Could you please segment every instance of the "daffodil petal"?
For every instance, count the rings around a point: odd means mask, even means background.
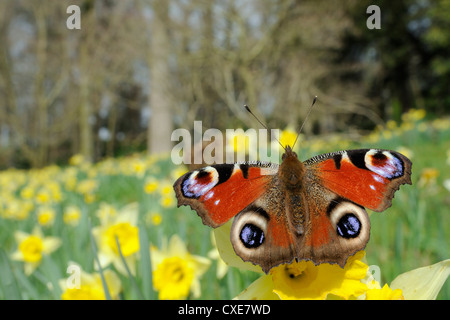
[[[14,237],[17,243],[20,243],[26,239],[31,235],[22,231],[19,230],[14,232]]]
[[[250,262],[245,262],[238,256],[236,254],[232,246],[230,239],[230,234],[232,221],[230,221],[218,228],[214,229],[214,234],[216,241],[218,251],[223,261],[227,264],[234,267],[238,268],[242,270],[247,270],[262,273],[261,267],[257,265],[254,265]]]
[[[121,281],[120,280],[116,273],[111,270],[108,269],[103,272],[104,274],[105,279],[110,295],[110,296],[114,298],[118,296],[118,295],[122,289]]]
[[[168,249],[168,254],[174,256],[183,256],[187,255],[188,252],[184,243],[181,238],[178,235],[174,234],[170,239]]]
[[[13,260],[20,261],[24,261],[24,257],[23,253],[19,250],[17,250],[11,254],[11,259]]]
[[[139,207],[137,202],[133,202],[133,203],[128,204],[121,208],[120,210],[120,214],[116,216],[116,223],[123,222],[127,222],[133,225],[137,224],[138,213]]]
[[[237,296],[233,299],[238,300],[280,300],[279,296],[273,292],[273,286],[272,275],[263,275],[252,283],[252,284]]]
[[[198,277],[204,274],[209,268],[211,264],[211,263],[210,259],[204,257],[193,255],[189,255],[188,263],[193,269],[196,276]]]
[[[49,254],[51,253],[60,247],[62,242],[61,239],[60,239],[56,237],[45,237],[43,240],[43,252],[47,254]]]
[[[438,263],[428,266],[412,270],[408,272],[399,275],[393,280],[390,287],[393,289],[401,289],[406,300],[435,300],[441,288],[447,279],[450,273],[450,259],[447,259]]]

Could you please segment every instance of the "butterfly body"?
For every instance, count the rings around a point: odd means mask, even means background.
[[[364,207],[380,212],[390,206],[394,193],[402,183],[411,183],[411,162],[405,156],[393,151],[373,149],[342,151],[316,156],[302,163],[288,145],[280,165],[262,162],[213,165],[187,173],[178,179],[174,184],[179,206],[188,205],[197,212],[205,224],[215,228],[234,218],[231,230],[230,239],[236,253],[244,260],[260,265],[265,272],[280,264],[298,260],[312,260],[315,264],[326,263],[336,263],[343,267],[348,257],[364,248],[369,239],[370,227],[370,220]]]

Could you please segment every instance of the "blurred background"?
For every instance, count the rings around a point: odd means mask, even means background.
[[[98,274],[97,256],[112,277],[115,289],[110,292],[113,299],[157,298],[232,299],[261,275],[222,264],[210,231],[188,207],[177,208],[172,185],[189,168],[174,165],[169,156],[175,142],[170,141],[173,130],[182,127],[193,133],[194,121],[202,121],[203,128],[234,129],[262,128],[242,107],[246,103],[269,128],[282,129],[280,140],[291,145],[315,95],[319,98],[295,147],[302,160],[321,153],[353,148],[384,148],[399,151],[412,160],[412,186],[403,186],[395,195],[392,207],[382,213],[371,213],[371,238],[365,250],[368,263],[381,267],[381,287],[405,272],[448,259],[450,196],[450,0],[340,1],[253,0],[0,0],[0,299],[39,299],[108,298]],[[174,252],[184,252],[177,262],[201,255],[195,271],[187,267],[184,278],[179,275],[182,265],[170,268],[149,258],[149,245],[152,258],[167,255],[172,263]],[[91,275],[84,291],[67,289],[67,267],[74,262]],[[175,283],[170,296],[151,278],[172,270]],[[71,4],[80,7],[80,30],[66,27],[77,20],[76,13],[67,9]],[[375,3],[381,9],[379,22],[367,8]],[[446,283],[437,298],[450,299],[450,285]],[[168,250],[169,237],[180,248]],[[196,279],[181,286],[175,279]],[[119,256],[117,241],[125,251]],[[367,27],[379,23],[380,30]],[[233,143],[234,152],[241,147]]]
[[[65,164],[72,154],[81,154],[87,159],[97,161],[105,157],[145,150],[156,153],[172,150],[170,135],[174,128],[182,127],[192,130],[194,120],[202,120],[204,128],[260,127],[241,107],[246,103],[272,128],[298,127],[315,95],[319,96],[319,102],[304,130],[307,135],[324,135],[340,131],[353,140],[390,120],[401,121],[401,115],[412,108],[426,109],[428,117],[439,117],[450,112],[450,55],[450,2],[446,0],[420,0],[376,1],[381,11],[380,29],[367,28],[369,1],[344,0],[337,4],[324,1],[261,0],[255,1],[157,0],[89,0],[58,1],[2,0],[0,8],[0,167],[41,167],[51,163]],[[65,12],[72,3],[81,8],[81,29],[67,29],[66,22],[72,14]]]

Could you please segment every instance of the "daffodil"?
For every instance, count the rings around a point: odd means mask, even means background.
[[[145,193],[150,194],[151,194],[157,191],[159,184],[159,182],[154,177],[150,177],[145,181],[144,185],[144,189]]]
[[[170,208],[175,207],[176,202],[175,201],[175,197],[173,196],[163,196],[160,200],[160,205],[164,208]]]
[[[34,206],[31,201],[19,200],[15,198],[12,198],[4,201],[4,206],[3,210],[0,210],[0,216],[5,218],[12,219],[21,220],[25,220],[29,215]]]
[[[142,178],[144,175],[147,169],[146,164],[143,160],[135,158],[130,160],[128,166],[129,166],[130,174],[135,175],[139,178]]]
[[[41,188],[36,194],[35,197],[36,203],[41,204],[49,204],[51,201],[51,195],[49,190],[45,188]]]
[[[347,299],[361,295],[367,290],[367,286],[360,281],[367,275],[368,266],[360,260],[364,257],[364,252],[361,251],[348,258],[347,262],[344,268],[334,264],[324,263],[316,266],[312,261],[305,261],[295,262],[276,267],[271,270],[274,289],[272,290],[282,299],[296,299],[321,300],[326,299],[329,294],[342,298]]]
[[[138,207],[137,203],[131,203],[120,210],[118,214],[108,219],[101,220],[101,225],[92,229],[92,232],[96,241],[98,249],[98,255],[101,267],[105,267],[112,263],[121,274],[128,274],[120,256],[119,247],[116,245],[118,240],[121,252],[131,272],[134,274],[135,270],[136,253],[139,251],[139,240],[137,223]]]
[[[74,263],[70,263],[68,269],[69,270],[73,271],[72,275],[65,279],[60,280],[59,284],[63,292],[62,291],[61,300],[106,300],[105,290],[102,283],[101,278],[99,273],[90,274],[83,271],[80,266]],[[111,270],[108,269],[103,271],[104,276],[109,295],[113,299],[117,299],[122,287],[119,277]]]
[[[412,109],[407,112],[403,114],[402,115],[402,120],[405,122],[416,122],[422,119],[426,116],[426,111],[423,109]]]
[[[73,155],[69,160],[69,164],[72,166],[78,166],[85,162],[85,160],[84,156],[80,154],[75,154],[77,155]]]
[[[435,168],[425,168],[421,170],[419,181],[419,185],[423,186],[427,186],[432,185],[436,183],[436,180],[439,175],[439,171]]]
[[[316,266],[312,261],[295,261],[290,264],[283,264],[272,269],[268,275],[264,275],[258,280],[258,285],[254,284],[252,290],[246,290],[238,297],[239,299],[260,298],[274,298],[273,293],[283,300],[324,300],[329,296],[347,299],[355,299],[359,296],[365,293],[368,288],[361,280],[366,277],[368,266],[360,260],[364,257],[364,251],[361,251],[349,258],[344,268],[334,264],[324,263]],[[259,292],[263,293],[262,297],[258,295],[254,296],[248,296]],[[269,286],[261,289],[261,285]]]
[[[95,192],[97,191],[98,185],[98,181],[94,179],[86,179],[79,182],[77,188],[76,186],[76,191],[83,195],[86,203],[92,203],[95,199]]]
[[[159,189],[161,196],[173,196],[174,194],[172,183],[168,181],[165,181],[160,184]]]
[[[253,150],[255,146],[256,140],[252,136],[251,131],[243,132],[245,131],[240,128],[228,133],[227,131],[227,138],[226,142],[227,146],[227,150],[230,150],[239,154],[246,154]]]
[[[167,245],[167,240],[164,240],[162,247],[159,251],[154,245],[150,247],[153,276],[153,285],[155,290],[159,292],[159,300],[169,300],[186,299],[191,292],[194,297],[199,297],[201,292],[200,281],[200,277],[206,272],[210,265],[210,260],[204,257],[192,255],[188,252],[184,243],[177,235],[173,235]]]
[[[374,288],[370,289],[365,292],[365,300],[404,300],[404,297],[401,289],[393,289],[391,288],[386,284],[381,288],[380,289],[378,284],[378,288]]]
[[[38,267],[42,260],[43,255],[49,255],[61,246],[61,239],[54,237],[44,237],[42,231],[37,227],[35,227],[30,235],[22,231],[17,231],[13,234],[18,244],[18,249],[12,254],[11,259],[24,262],[25,274],[29,275]]]
[[[297,138],[297,134],[298,135],[296,131],[289,127],[287,128],[281,132],[279,140],[281,144],[281,145],[286,146],[288,145],[292,147]]]
[[[184,166],[177,166],[176,168],[172,170],[170,175],[172,179],[173,180],[175,181],[176,180],[184,174],[188,172],[188,169]]]
[[[342,267],[325,263],[316,266],[310,261],[295,261],[289,264],[283,264],[271,269],[268,275],[264,274],[235,298],[240,299],[343,299],[390,300],[413,299],[435,299],[438,293],[450,274],[450,258],[434,265],[413,270],[400,275],[389,285],[380,286],[378,282],[374,280],[367,264],[363,260],[365,252],[361,251],[348,258],[346,265]],[[231,223],[228,223],[214,231],[219,252],[226,263],[239,268],[261,272],[260,267],[244,262],[234,253],[229,238]]]
[[[101,202],[97,211],[96,212],[97,217],[101,220],[101,224],[107,224],[110,220],[115,218],[117,214],[117,209],[113,206],[105,202]]]
[[[35,191],[33,186],[27,185],[25,186],[24,186],[20,192],[20,195],[22,199],[32,199],[34,196]]]
[[[156,226],[160,225],[162,222],[162,215],[158,212],[149,212],[146,216],[146,223]]]
[[[77,206],[71,205],[64,209],[63,219],[64,223],[72,226],[76,226],[78,223],[81,217],[81,210]]]
[[[49,226],[53,224],[55,218],[56,212],[54,211],[56,210],[51,207],[47,206],[42,206],[44,207],[39,207],[37,210],[37,217],[38,223],[42,226]]]
[[[414,155],[414,152],[410,149],[403,146],[399,146],[401,147],[398,147],[396,151],[397,151],[402,154],[409,158],[410,159],[412,159]]]

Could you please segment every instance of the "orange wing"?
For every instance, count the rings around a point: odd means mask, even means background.
[[[273,176],[278,170],[278,165],[267,163],[258,162],[253,164],[246,163],[240,164],[225,164],[209,166],[186,174],[178,179],[173,186],[176,193],[178,201],[178,206],[185,205],[190,205],[192,209],[196,211],[202,219],[204,224],[214,227],[222,225],[260,197],[265,191]]]
[[[357,150],[341,151],[318,156],[304,162],[307,167],[312,179],[319,179],[321,184],[328,189],[343,197],[348,199],[360,205],[375,211],[382,211],[389,207],[395,192],[401,184],[411,184],[411,161],[401,154],[393,151],[377,149],[363,149]]]

